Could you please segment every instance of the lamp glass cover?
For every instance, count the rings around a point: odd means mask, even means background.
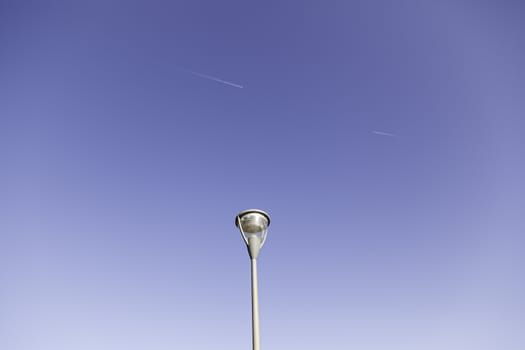
[[[250,213],[246,213],[237,217],[237,224],[246,243],[248,244],[250,237],[257,237],[261,245],[263,244],[265,239],[269,223],[268,219],[263,215],[257,212]]]

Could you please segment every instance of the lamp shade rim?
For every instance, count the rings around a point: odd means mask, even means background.
[[[264,211],[257,209],[248,209],[240,212],[235,218],[235,224],[238,228],[239,226],[239,220],[244,216],[248,214],[259,214],[265,217],[265,218],[267,222],[267,226],[271,225],[270,224],[270,217],[268,213]]]

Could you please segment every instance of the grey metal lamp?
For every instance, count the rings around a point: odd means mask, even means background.
[[[243,239],[246,243],[251,260],[252,314],[252,332],[253,350],[260,350],[259,308],[258,301],[257,257],[260,251],[265,242],[268,228],[270,224],[270,217],[266,212],[256,209],[250,209],[240,212],[235,219],[235,224],[239,229]]]

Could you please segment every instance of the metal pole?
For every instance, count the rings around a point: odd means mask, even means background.
[[[260,350],[260,340],[259,317],[258,292],[257,266],[257,260],[252,258],[251,261],[251,268],[252,290],[252,332],[253,346],[253,350]]]

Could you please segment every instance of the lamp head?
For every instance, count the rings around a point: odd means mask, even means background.
[[[235,221],[236,226],[238,227],[244,240],[248,247],[250,255],[253,259],[257,258],[258,253],[265,241],[268,227],[270,223],[270,217],[266,212],[256,209],[249,209],[241,212],[236,216]]]

